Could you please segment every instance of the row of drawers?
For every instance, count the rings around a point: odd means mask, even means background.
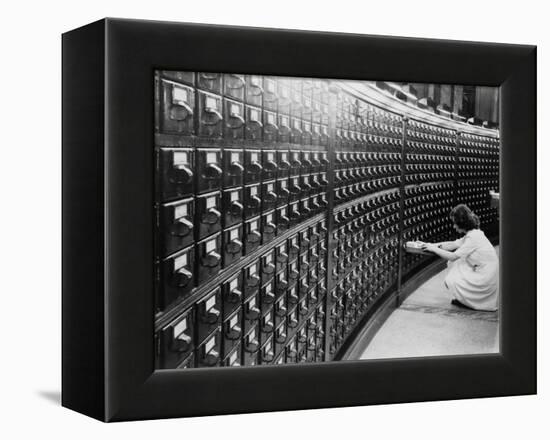
[[[323,212],[328,205],[325,192],[316,194],[312,191],[299,191],[299,199],[295,200],[294,196],[281,195],[280,188],[275,192],[276,181],[267,185],[269,192],[259,192],[259,185],[242,188],[215,192],[160,205],[157,209],[158,241],[157,255],[165,257],[224,230],[224,242],[229,242],[226,236],[245,242],[244,253],[249,253],[279,235],[312,217]],[[319,233],[327,230],[324,221],[319,227]]]
[[[360,152],[367,151],[374,151],[376,150],[392,152],[400,152],[402,148],[403,142],[401,137],[391,137],[387,135],[380,135],[362,134],[357,132],[353,132],[345,130],[340,130],[336,129],[335,136],[333,144],[335,149],[343,151],[356,151]]]
[[[170,82],[191,87],[218,95],[223,95],[240,102],[245,102],[252,105],[263,107],[273,111],[287,112],[291,114],[301,115],[301,109],[306,108],[306,110],[325,112],[324,108],[329,104],[329,81],[321,79],[291,78],[256,75],[224,74],[218,73],[160,71],[160,77]],[[288,111],[287,106],[292,106]]]
[[[352,148],[356,151],[366,149],[373,146],[391,146],[395,151],[399,151],[403,143],[402,138],[385,135],[364,134],[342,130],[336,130],[334,145],[336,149]],[[457,153],[456,139],[445,141],[445,139],[439,140],[432,143],[424,141],[415,140],[407,136],[405,145],[408,152],[440,155],[453,156]],[[498,156],[499,150],[499,146],[481,148],[478,150],[469,148],[465,149],[461,147],[457,150],[464,155],[470,155],[476,157],[493,157]]]
[[[500,147],[500,142],[499,138],[491,138],[474,135],[466,133],[461,133],[459,139],[459,145],[463,148],[472,149],[472,151],[478,151],[497,152]]]
[[[490,199],[489,191],[498,191],[498,180],[494,180],[490,181],[477,181],[475,186],[459,186],[457,190],[457,198],[460,200],[468,200],[467,205],[473,209],[473,207],[469,204],[475,205],[478,207],[485,207],[489,205]]]
[[[336,240],[344,236],[354,228],[360,228],[368,224],[377,222],[399,208],[399,190],[389,190],[389,191],[374,195],[365,200],[359,200],[344,208],[334,213],[334,225],[333,238]]]
[[[317,111],[311,107],[307,113],[300,109],[288,107],[288,113],[281,109],[274,111],[254,105],[243,103],[227,97],[214,94],[178,84],[161,81],[161,99],[158,130],[162,133],[189,136],[196,135],[204,138],[237,141],[245,140],[254,141],[289,143],[303,145],[326,146],[329,140],[328,121],[328,108]]]
[[[390,165],[399,164],[401,161],[401,153],[389,153],[370,151],[359,152],[353,151],[335,151],[334,169],[337,170],[351,168],[373,166]]]
[[[383,177],[391,177],[400,176],[401,172],[401,167],[397,163],[392,165],[382,165],[374,166],[370,165],[354,167],[350,167],[343,169],[339,169],[334,172],[334,180],[336,185],[346,185],[350,183],[354,183],[366,181]]]
[[[452,207],[452,203],[453,199],[436,198],[436,200],[430,202],[426,202],[422,204],[417,204],[413,202],[419,198],[415,198],[415,199],[407,200],[408,204],[403,213],[403,215],[405,222],[408,220],[419,218],[418,216],[422,214],[437,212],[444,216],[444,215],[449,213]],[[450,209],[446,214],[445,209]],[[412,201],[413,203],[409,203]]]
[[[241,275],[237,275],[222,286],[209,293],[192,307],[179,314],[175,319],[157,332],[158,347],[157,360],[160,368],[175,368],[182,365],[190,367],[188,357],[194,355],[195,366],[236,365],[254,365],[258,363],[271,363],[284,349],[288,342],[292,344],[292,335],[296,334],[300,343],[304,343],[302,331],[313,332],[322,339],[324,335],[324,298],[327,294],[324,280],[316,280],[314,284],[295,282],[281,289],[273,280],[251,292]],[[317,348],[324,349],[323,340],[316,341]],[[239,353],[235,358],[235,352]]]
[[[421,154],[413,153],[407,153],[405,159],[407,164],[454,164],[456,160],[454,155]]]
[[[450,156],[454,157],[456,153],[456,147],[454,147],[436,144],[430,144],[422,142],[410,141],[407,138],[406,147],[406,152],[416,154],[441,155]]]
[[[351,134],[354,133],[360,136],[367,133],[371,135],[378,136],[392,137],[401,138],[403,130],[401,117],[395,115],[391,116],[391,121],[374,113],[369,114],[367,110],[361,111],[355,108],[351,108],[347,110],[339,104],[343,101],[339,101],[336,108],[335,119],[336,128],[341,130],[342,132],[346,131]]]
[[[478,167],[481,165],[486,166],[492,168],[497,168],[498,170],[499,164],[499,157],[475,157],[467,156],[469,157],[460,156],[458,160],[458,167],[468,168],[473,167]]]
[[[467,169],[469,170],[463,169],[457,171],[457,179],[462,180],[475,179],[476,181],[482,179],[490,178],[498,181],[499,173],[498,169],[494,168],[488,170],[484,167],[480,167],[476,169]]]
[[[231,149],[224,150],[206,148],[202,149],[163,149],[159,151],[158,164],[160,179],[160,198],[167,201],[199,193],[209,192],[218,189],[252,184],[290,176],[304,176],[299,183],[305,188],[323,189],[328,183],[326,172],[328,162],[327,153],[304,151],[247,150]],[[351,153],[343,154],[336,163],[335,180],[337,185],[345,185],[359,181],[399,175],[401,171],[399,162],[381,164],[354,160],[350,158],[358,159]],[[487,173],[497,173],[498,161],[479,158],[470,158],[461,161],[458,168],[460,173],[477,176]],[[441,173],[451,175],[455,169],[454,165],[433,160],[436,163],[407,163],[405,170],[407,174],[426,174]],[[386,162],[389,158],[396,159],[393,154],[379,154],[371,153],[372,158]],[[363,154],[360,159],[368,158],[368,154]],[[412,176],[412,182],[419,180]],[[434,180],[444,180],[435,176]],[[419,159],[416,154],[412,159]]]
[[[490,158],[488,159],[498,160],[499,156],[499,151],[498,147],[489,149],[485,148],[476,149],[460,147],[458,150],[459,157]]]
[[[439,173],[442,173],[452,175],[455,170],[454,164],[430,163],[419,163],[409,164],[409,163],[405,165],[405,173],[410,175],[411,174]]]
[[[334,152],[334,169],[339,170],[349,168],[388,165],[393,165],[401,163],[401,153],[388,153],[373,151],[364,151],[360,152],[354,151],[343,151],[339,150]]]
[[[356,217],[352,220],[335,229],[332,235],[337,242],[339,246],[344,244],[345,242],[352,243],[352,242],[361,243],[369,247],[379,240],[378,239],[386,235],[387,230],[392,234],[398,229],[399,219],[398,211],[393,211],[386,215],[380,216],[373,213],[364,214]]]
[[[406,174],[405,179],[405,185],[424,184],[432,182],[436,182],[452,180],[455,178],[455,170],[439,171],[435,171],[431,170],[431,172],[414,173]]]
[[[309,102],[314,106],[308,105],[304,106],[301,100],[289,101],[286,105],[262,106],[262,95],[251,95],[248,101],[243,102],[233,96],[224,96],[185,85],[160,79],[160,97],[159,132],[183,135],[195,135],[208,138],[222,138],[232,140],[246,140],[273,142],[288,142],[307,145],[327,145],[329,136],[328,130],[329,118],[328,105],[315,101]]]
[[[408,130],[412,133],[424,134],[431,136],[441,136],[449,138],[456,136],[456,130],[441,127],[412,119],[408,119]]]
[[[420,229],[426,224],[436,227],[449,222],[448,216],[453,206],[452,201],[445,201],[443,206],[431,209],[424,209],[422,212],[406,216],[403,221],[403,226],[404,230],[411,229]]]
[[[244,342],[238,341],[232,350],[225,358],[221,359],[219,354],[222,344],[220,334],[213,334],[209,341],[188,355],[182,362],[175,366],[169,366],[161,362],[157,364],[157,368],[166,369],[181,369],[213,367],[231,367],[312,362],[321,362],[325,360],[324,341],[324,331],[310,329],[303,326],[285,345],[275,342],[277,337],[269,336],[260,348],[258,341],[253,333],[247,335]],[[281,328],[277,332],[284,332]]]
[[[405,207],[412,203],[421,203],[435,200],[437,193],[438,197],[449,198],[453,196],[452,192],[454,191],[454,182],[444,182],[436,181],[436,182],[419,186],[409,186],[405,188]]]
[[[328,162],[327,153],[304,151],[247,150],[231,149],[224,150],[206,148],[202,149],[161,149],[159,153],[159,166],[161,178],[160,186],[161,198],[168,201],[197,193],[203,193],[222,188],[235,187],[291,176],[310,176],[301,180],[300,184],[306,188],[310,186],[318,189],[328,185],[326,172]],[[338,158],[336,162],[335,180],[337,184],[346,184],[362,180],[401,175],[401,167],[396,154],[370,153],[356,154],[344,152],[336,154]],[[443,157],[439,156],[430,163],[407,163],[405,172],[420,174],[443,172],[449,174],[455,170],[454,164],[439,160]],[[471,158],[467,165],[470,171],[473,166],[475,172],[490,172],[498,164],[480,159]],[[419,155],[413,155],[415,162],[420,162]]]
[[[423,215],[430,217],[439,215],[446,219],[454,203],[454,182],[446,182],[428,185],[420,187],[407,188],[403,214],[405,227],[412,223],[421,221],[426,217],[419,217]]]
[[[219,233],[186,248],[157,263],[157,277],[159,284],[157,288],[157,311],[162,311],[167,309],[176,302],[189,296],[195,289],[220,273],[225,268],[229,268],[241,258],[257,250],[259,246],[259,238],[251,242],[251,237],[256,232],[243,233],[241,225]],[[280,265],[300,258],[302,266],[307,267],[307,260],[318,263],[321,274],[326,271],[325,262],[327,250],[326,245],[326,221],[322,220],[293,234],[286,240],[275,248],[267,250],[262,254],[257,263],[248,267],[247,277],[254,277],[256,273],[261,275],[261,280],[265,282],[274,277],[275,271],[281,269]],[[274,237],[268,238],[264,237],[263,241],[267,246]],[[259,218],[251,221],[258,223]],[[258,237],[262,237],[258,231]]]
[[[239,149],[224,149],[206,148],[188,149],[184,148],[172,149],[163,148],[158,152],[157,165],[161,200],[171,200],[184,197],[196,193],[202,193],[224,188],[235,187],[292,176],[308,175],[312,174],[318,175],[315,180],[320,185],[327,185],[326,175],[328,162],[327,153],[306,151]]]
[[[336,206],[365,196],[394,188],[399,186],[401,181],[400,176],[394,176],[392,177],[385,177],[372,180],[366,180],[360,183],[353,183],[346,185],[342,185],[334,189],[334,199]]]
[[[351,94],[337,86],[332,88],[337,92],[337,101],[336,106],[337,112],[336,117],[337,121],[342,120],[341,126],[355,130],[361,127],[367,127],[388,132],[394,130],[401,129],[402,123],[402,117],[399,115],[381,108],[357,98]]]
[[[300,80],[277,79],[252,75],[230,75],[198,73],[196,78],[190,74],[186,77],[164,73],[160,81],[161,130],[165,132],[176,132],[180,134],[195,134],[214,137],[223,135],[234,139],[246,137],[255,140],[260,138],[255,132],[263,131],[265,137],[275,140],[294,131],[299,135],[314,137],[325,137],[329,116],[329,100],[327,83],[323,81],[318,83],[323,86],[306,88]],[[401,118],[395,114],[389,117],[370,110],[369,106],[355,107],[352,103],[346,104],[348,99],[340,99],[336,104],[335,124],[341,130],[349,133],[350,138],[368,133],[376,136],[401,137]],[[310,143],[304,140],[293,143]]]
[[[392,233],[398,229],[399,223],[399,212],[398,207],[393,209],[391,204],[386,207],[361,215],[355,216],[344,222],[339,223],[338,227],[334,230],[332,235],[338,246],[342,246],[348,243],[354,242],[358,244],[363,244],[369,247],[373,244],[378,235],[383,235],[387,228]]]
[[[407,137],[408,145],[416,143],[435,145],[453,147],[456,145],[456,136],[443,136],[438,134],[434,134],[411,130],[412,129],[407,129]]]

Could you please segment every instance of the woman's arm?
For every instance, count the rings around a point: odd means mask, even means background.
[[[437,244],[425,243],[423,247],[423,249],[427,250],[433,253],[446,260],[450,261],[454,261],[461,257],[458,256],[453,252],[448,251],[438,247]]]
[[[435,245],[444,250],[448,251],[452,251],[456,250],[459,246],[455,241],[446,241],[448,242],[443,242],[435,243]]]

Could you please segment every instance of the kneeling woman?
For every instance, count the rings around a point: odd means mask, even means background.
[[[455,230],[465,236],[457,240],[438,243],[424,243],[423,248],[449,261],[448,266],[448,273],[445,279],[445,284],[454,296],[452,303],[456,305],[469,307],[476,310],[493,311],[498,310],[498,295],[499,261],[494,247],[479,228],[479,219],[466,205],[460,204],[451,210],[450,217],[453,222]]]

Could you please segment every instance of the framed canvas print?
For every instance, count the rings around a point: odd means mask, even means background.
[[[532,46],[428,40],[112,19],[106,19],[63,34],[63,405],[104,421],[112,421],[527,394],[536,393],[535,176],[535,135],[536,51]]]

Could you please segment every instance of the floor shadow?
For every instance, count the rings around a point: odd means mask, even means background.
[[[38,391],[37,394],[44,399],[50,401],[50,403],[56,404],[57,405],[61,405],[61,392],[59,391]]]

